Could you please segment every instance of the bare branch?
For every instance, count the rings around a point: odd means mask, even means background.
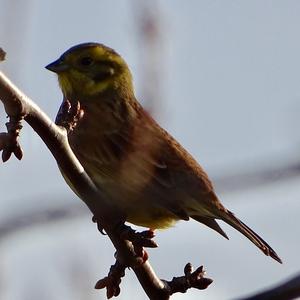
[[[121,278],[125,276],[125,272],[126,266],[122,265],[121,265],[117,259],[115,264],[111,266],[108,276],[98,281],[95,286],[96,289],[101,289],[106,288],[107,292],[107,298],[109,299],[113,297],[113,296],[117,297],[120,293],[120,288]]]
[[[288,281],[273,288],[263,292],[247,298],[242,299],[245,300],[291,300],[300,297],[300,275],[297,275],[297,276]]]
[[[201,290],[206,289],[213,281],[214,280],[208,278],[204,278],[205,272],[203,268],[203,266],[201,266],[194,271],[192,265],[189,263],[185,266],[184,271],[184,276],[179,277],[175,277],[170,281],[165,281],[166,285],[168,286],[170,295],[171,295],[177,292],[184,293],[189,289],[191,288],[195,288]]]

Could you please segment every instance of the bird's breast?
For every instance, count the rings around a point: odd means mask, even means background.
[[[92,105],[84,110],[84,116],[75,129],[69,133],[69,142],[72,149],[84,168],[95,184],[105,190],[110,194],[131,194],[131,199],[135,191],[140,191],[142,187],[147,183],[148,178],[141,170],[149,168],[143,156],[145,155],[138,145],[142,145],[142,143],[136,140],[136,131],[131,123],[124,121],[117,112],[106,106]]]

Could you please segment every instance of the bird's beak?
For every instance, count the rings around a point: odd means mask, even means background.
[[[62,62],[61,58],[60,58],[55,61],[47,65],[45,68],[53,72],[58,73],[63,72],[67,70],[68,70],[69,66],[63,61]]]

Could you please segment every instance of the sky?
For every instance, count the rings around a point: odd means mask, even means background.
[[[157,19],[160,32],[159,44],[154,47],[145,43],[139,27],[139,0],[40,1],[34,0],[22,1],[0,0],[0,45],[7,53],[7,59],[0,68],[54,120],[62,97],[55,76],[43,68],[70,47],[81,42],[97,41],[116,49],[126,60],[133,74],[137,97],[143,103],[144,66],[154,58],[159,86],[159,101],[155,101],[154,117],[198,160],[212,178],[234,173],[261,169],[276,165],[299,161],[300,69],[299,13],[300,1],[190,1],[168,0],[142,3]],[[230,237],[229,242],[195,222],[181,222],[174,228],[158,233],[159,248],[151,252],[151,260],[159,275],[167,279],[181,274],[185,263],[204,264],[210,276],[216,280],[206,292],[192,291],[183,295],[176,295],[173,299],[198,299],[198,295],[207,299],[231,299],[250,294],[296,274],[299,269],[298,260],[300,225],[297,215],[299,208],[299,177],[285,181],[233,193],[220,194],[223,203],[267,240],[283,258],[284,264],[280,265],[265,257],[243,237],[227,226],[223,227]],[[99,236],[87,213],[81,217],[35,228],[26,229],[0,241],[0,263],[3,267],[0,276],[0,292],[3,300],[34,299],[104,299],[104,292],[93,291],[93,283],[106,274],[113,259],[113,250],[108,240]],[[80,203],[65,183],[50,153],[32,130],[25,125],[22,134],[21,141],[25,154],[21,163],[14,158],[0,166],[0,225],[9,219],[34,211]],[[120,299],[143,299],[143,292],[132,274],[128,273],[123,284],[123,293]],[[4,129],[5,113],[0,111],[0,129]]]

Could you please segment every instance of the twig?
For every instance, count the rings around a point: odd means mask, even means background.
[[[168,285],[170,295],[171,295],[177,292],[184,293],[189,289],[191,288],[195,288],[201,290],[206,289],[213,281],[214,280],[208,278],[204,278],[205,272],[203,268],[203,266],[201,266],[194,271],[192,265],[189,263],[185,266],[184,271],[184,276],[179,277],[175,277],[170,281],[164,281],[166,285],[167,287]]]
[[[95,289],[101,289],[106,288],[107,292],[106,294],[108,299],[112,298],[113,296],[117,297],[120,293],[120,288],[121,278],[125,276],[125,272],[126,266],[120,264],[118,260],[117,259],[115,264],[111,266],[108,276],[98,281],[95,286]]]
[[[300,275],[297,275],[297,276],[288,281],[273,288],[263,292],[247,298],[243,298],[242,300],[290,300],[295,299],[300,296]]]

